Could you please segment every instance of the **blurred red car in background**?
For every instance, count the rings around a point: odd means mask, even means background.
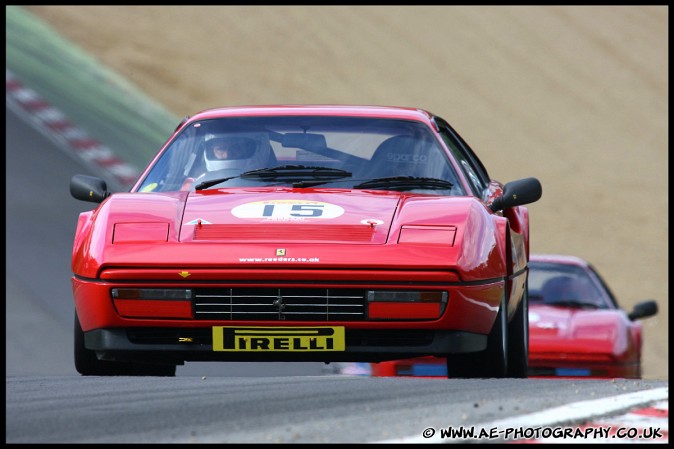
[[[642,371],[641,358],[643,340],[641,319],[655,315],[658,310],[656,301],[651,300],[640,302],[628,313],[621,308],[611,290],[592,264],[581,258],[572,256],[531,254],[528,285],[529,293],[529,376],[616,378],[641,378]],[[348,366],[341,371],[346,374],[381,376],[400,376],[447,377],[446,359],[438,357],[421,357],[386,362]]]

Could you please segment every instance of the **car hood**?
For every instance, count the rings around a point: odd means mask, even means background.
[[[505,267],[505,248],[503,241],[506,219],[492,213],[474,197],[448,197],[362,190],[328,189],[295,189],[286,187],[260,188],[216,189],[194,192],[150,193],[115,193],[104,201],[95,212],[80,216],[73,259],[78,265],[92,264],[87,271],[104,266],[174,266],[231,267],[238,265],[264,267],[268,264],[279,268],[281,262],[301,266],[328,268],[380,268],[458,270],[465,281],[500,277]]]
[[[180,241],[247,242],[330,243],[385,244],[401,195],[385,194],[377,195],[354,191],[347,193],[336,193],[328,191],[290,191],[282,188],[275,192],[246,189],[233,192],[222,190],[210,190],[195,194],[190,194],[186,201],[180,232]]]
[[[627,330],[630,322],[621,310],[592,310],[553,306],[529,304],[529,327],[530,345],[529,350],[535,357],[535,353],[589,353],[604,352],[619,354],[625,352],[629,343]]]

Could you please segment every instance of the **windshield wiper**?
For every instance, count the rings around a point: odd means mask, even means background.
[[[451,189],[454,184],[445,180],[434,178],[406,176],[397,176],[395,177],[389,177],[372,179],[356,185],[352,188],[357,189],[370,189],[385,188],[391,190],[401,190],[401,191],[417,189]]]
[[[598,309],[601,307],[597,304],[592,302],[587,302],[580,300],[560,300],[556,301],[547,301],[543,303],[544,305],[553,306],[567,307],[571,308],[592,309]]]
[[[264,168],[245,172],[239,176],[243,179],[258,179],[266,181],[284,181],[288,182],[299,181],[304,181],[308,178],[312,180],[327,182],[334,180],[352,176],[352,173],[344,170],[326,167],[297,165],[285,165],[273,168]]]
[[[336,180],[352,176],[352,173],[344,170],[326,167],[297,165],[285,165],[277,167],[257,169],[245,172],[240,175],[210,180],[199,183],[194,190],[201,190],[226,181],[237,178],[265,181],[275,181],[288,183],[292,183],[293,187],[311,187],[327,183]]]
[[[195,186],[195,190],[200,190],[205,189],[214,185],[239,177],[240,176],[230,176],[232,177],[219,178],[202,182]]]

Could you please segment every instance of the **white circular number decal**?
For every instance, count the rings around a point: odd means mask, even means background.
[[[271,200],[269,201],[261,201],[243,204],[232,209],[232,214],[239,218],[255,218],[287,220],[310,218],[318,218],[327,219],[339,217],[345,212],[342,207],[329,203],[310,201],[284,200]]]

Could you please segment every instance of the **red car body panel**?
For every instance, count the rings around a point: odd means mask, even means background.
[[[594,377],[605,377],[636,378],[640,377],[640,363],[642,327],[640,322],[631,322],[623,312],[617,313],[613,310],[598,310],[594,311],[566,309],[542,305],[531,305],[530,310],[530,350],[529,363],[532,368],[542,367],[566,370],[572,374],[581,368]]]
[[[107,280],[139,279],[157,282],[187,282],[180,273],[190,271],[189,282],[221,279],[225,273],[232,280],[237,269],[252,283],[261,279],[288,279],[288,271],[303,279],[320,281],[321,272],[328,287],[338,274],[342,279],[366,285],[374,280],[382,282],[420,281],[429,272],[427,282],[457,283],[463,281],[492,280],[488,284],[468,287],[451,287],[457,298],[445,315],[444,321],[461,330],[487,333],[493,323],[504,284],[502,276],[506,269],[503,217],[490,218],[476,200],[471,198],[432,198],[356,191],[344,193],[322,192],[318,189],[298,193],[288,189],[275,189],[273,193],[241,190],[226,193],[216,190],[199,193],[172,195],[121,193],[110,197],[90,218],[98,223],[75,252],[73,271],[83,278]],[[315,224],[303,222],[291,225],[233,216],[231,211],[240,206],[264,201],[268,203],[288,201],[300,194],[302,203],[314,201],[343,208],[344,213],[339,217]],[[109,284],[74,279],[75,284],[100,285],[101,310],[89,310],[96,294],[76,289],[74,301],[90,304],[79,315],[83,331],[108,325],[125,326],[145,326],[143,321],[122,319],[110,311]],[[432,228],[450,222],[453,238],[443,245],[436,240],[401,242],[401,229],[421,225]],[[134,237],[129,242],[116,237],[120,225],[141,225],[145,238]],[[307,260],[280,265],[274,254],[280,241],[285,251],[286,259]],[[419,323],[376,323],[384,327],[419,327]],[[216,228],[209,236],[199,238],[199,229]],[[473,316],[479,319],[456,323],[457,316]],[[382,224],[372,226],[359,223],[368,219],[380,220]],[[193,326],[208,327],[214,323],[199,320]],[[441,328],[447,325],[441,322],[422,325]],[[362,229],[360,234],[347,234],[349,228]],[[471,238],[467,242],[463,231],[471,228]],[[375,323],[357,323],[357,327],[371,327]],[[202,224],[184,224],[203,219]],[[169,325],[185,325],[185,323],[165,323]],[[282,266],[281,276],[275,275]],[[390,270],[398,271],[393,277]]]
[[[79,215],[72,254],[72,283],[78,325],[100,357],[115,361],[132,352],[170,352],[170,361],[180,364],[185,360],[249,360],[249,354],[215,353],[184,330],[209,330],[216,326],[260,326],[287,327],[344,326],[348,337],[352,331],[419,331],[455,333],[457,341],[469,334],[481,337],[471,346],[436,345],[425,351],[460,351],[477,349],[492,329],[503,297],[511,320],[520,302],[525,286],[529,241],[529,219],[526,207],[519,204],[494,213],[488,205],[505,192],[503,184],[490,179],[487,199],[471,194],[449,196],[360,188],[265,186],[212,187],[202,190],[149,191],[147,179],[177,139],[215,120],[251,117],[348,117],[401,120],[426,128],[456,172],[458,187],[470,193],[470,180],[441,137],[435,115],[419,109],[367,106],[284,106],[278,105],[213,109],[192,116],[179,126],[129,192],[112,193],[96,209]],[[206,291],[216,289],[310,289],[417,290],[422,292],[446,291],[450,300],[440,303],[367,303],[370,315],[358,320],[295,320],[274,315],[269,319],[208,319],[201,315],[193,298],[173,298],[164,302],[136,296],[138,289]],[[386,360],[407,350],[406,343],[391,343],[392,349],[382,351],[362,340],[364,358]],[[124,334],[135,329],[149,332],[154,329],[176,337],[169,343],[135,342]],[[275,354],[273,360],[333,360],[334,354],[289,353]],[[358,359],[358,355],[347,354],[342,357]]]

